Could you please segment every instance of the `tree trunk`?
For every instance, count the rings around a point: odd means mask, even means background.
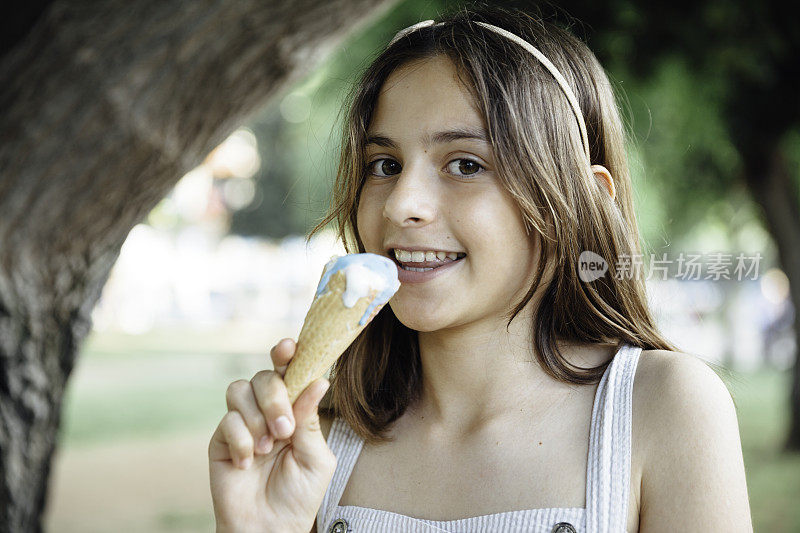
[[[345,35],[391,6],[395,0],[291,0],[218,2],[210,0],[140,0],[135,2],[107,1],[53,3],[15,47],[0,59],[0,240],[0,531],[41,531],[49,471],[57,436],[63,392],[81,343],[90,331],[92,310],[127,234],[188,171],[267,99],[309,71]]]
[[[797,202],[800,195],[797,185],[791,174],[785,155],[780,151],[777,142],[760,145],[765,147],[772,145],[772,149],[763,153],[742,151],[748,155],[745,161],[746,181],[756,201],[760,204],[771,235],[775,239],[781,265],[790,282],[790,298],[794,308],[795,360],[792,369],[792,380],[789,398],[789,408],[790,416],[788,436],[785,445],[786,450],[800,451],[800,362],[800,292],[800,207]]]

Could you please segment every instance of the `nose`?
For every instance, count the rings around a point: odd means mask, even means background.
[[[384,204],[383,217],[399,227],[416,227],[423,226],[434,220],[436,210],[435,206],[436,197],[431,178],[421,171],[410,168],[402,170]]]

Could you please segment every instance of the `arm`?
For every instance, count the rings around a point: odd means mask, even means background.
[[[639,397],[642,407],[641,428],[643,437],[642,498],[640,513],[640,533],[654,533],[673,531],[738,532],[752,532],[752,527],[736,411],[731,396],[721,379],[702,360],[687,354],[658,350],[645,353],[640,360]]]

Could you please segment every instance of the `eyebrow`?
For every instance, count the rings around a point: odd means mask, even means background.
[[[442,144],[458,140],[467,139],[478,140],[487,143],[489,142],[488,135],[485,129],[481,128],[476,128],[464,127],[445,131],[442,131],[427,135],[422,139],[423,145],[428,146],[435,144]],[[366,139],[365,146],[372,144],[393,149],[399,148],[394,141],[387,137],[378,133],[379,134],[369,135]]]

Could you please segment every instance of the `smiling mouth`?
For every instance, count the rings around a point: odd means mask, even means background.
[[[466,256],[466,253],[460,252],[428,251],[414,251],[398,249],[392,249],[389,256],[394,258],[396,263],[404,270],[419,272],[426,272],[450,263],[460,260]]]

